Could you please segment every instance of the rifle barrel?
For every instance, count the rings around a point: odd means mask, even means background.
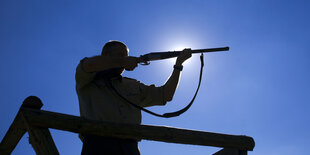
[[[226,51],[230,50],[229,49],[229,47],[223,47],[219,48],[216,48],[202,49],[191,50],[193,54],[194,53],[198,53],[211,52]]]
[[[166,52],[154,52],[150,53],[140,56],[140,57],[144,62],[147,61],[151,61],[165,59],[176,57],[183,51],[168,51]],[[215,48],[201,49],[189,50],[193,53],[198,53],[213,52],[224,51],[228,51],[229,49],[229,47],[221,47],[219,48]]]

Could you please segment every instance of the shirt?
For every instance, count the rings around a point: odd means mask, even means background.
[[[141,124],[141,110],[134,107],[122,99],[110,88],[106,85],[104,80],[100,79],[95,79],[96,72],[89,73],[84,71],[82,65],[83,61],[88,58],[83,58],[80,62],[76,69],[76,73],[75,77],[76,81],[76,89],[79,101],[80,115],[85,118],[95,120],[105,121],[119,123],[124,123]],[[111,79],[111,83],[120,94],[130,101],[142,107],[145,107],[157,105],[165,105],[163,87],[157,87],[154,85],[146,85],[134,79],[124,77],[121,80],[114,78]]]

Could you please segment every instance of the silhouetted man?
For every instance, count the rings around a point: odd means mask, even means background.
[[[177,59],[172,74],[163,86],[157,87],[154,85],[145,85],[134,79],[123,77],[121,75],[124,70],[133,71],[141,60],[137,57],[128,56],[128,48],[124,43],[117,41],[110,41],[104,45],[101,55],[82,59],[76,69],[76,89],[79,99],[80,113],[81,117],[93,120],[98,120],[107,122],[122,123],[141,124],[141,111],[123,100],[111,89],[111,85],[123,96],[130,101],[143,107],[158,105],[165,105],[167,101],[171,101],[173,97],[178,84],[180,73],[183,67],[182,63],[192,56],[189,51],[183,51]],[[90,154],[125,155],[140,155],[136,139],[125,139],[88,135],[82,135],[83,143],[82,154]]]

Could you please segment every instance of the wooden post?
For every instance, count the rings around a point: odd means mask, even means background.
[[[33,96],[29,96],[23,101],[22,105],[19,110],[14,120],[6,134],[2,140],[0,146],[0,154],[7,155],[11,154],[12,150],[13,151],[17,144],[25,133],[26,133],[26,129],[24,125],[23,120],[21,116],[21,112],[23,108],[41,109],[41,108],[43,105],[41,101],[38,97]]]
[[[37,142],[33,139],[44,137],[42,138],[49,139],[47,143],[51,143],[52,140],[49,132],[46,128],[44,129],[39,129],[28,125],[27,119],[23,116],[22,111],[25,109],[33,109],[40,110],[43,105],[41,101],[38,97],[33,96],[29,96],[24,100],[22,105],[19,110],[13,122],[0,144],[0,154],[3,155],[10,155],[20,140],[27,130],[30,131],[29,134],[30,142],[33,146],[35,148],[37,147],[32,144]],[[55,146],[54,141],[51,145],[51,146]],[[55,147],[53,152],[59,152],[55,149]]]
[[[13,122],[9,128],[7,132],[3,138],[0,144],[0,154],[3,155],[10,155],[22,137],[26,132],[26,129],[24,128],[22,120],[20,116],[20,115],[19,111],[15,118]]]

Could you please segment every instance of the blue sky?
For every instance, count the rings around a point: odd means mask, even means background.
[[[27,96],[35,95],[41,98],[44,104],[42,109],[79,116],[78,102],[74,82],[75,68],[81,58],[99,54],[104,43],[110,40],[120,40],[127,44],[132,56],[139,56],[148,52],[174,50],[186,47],[195,49],[230,46],[230,52],[206,54],[204,74],[201,89],[191,109],[179,117],[167,119],[157,118],[143,113],[143,124],[160,125],[213,132],[253,136],[257,145],[251,155],[288,155],[292,154],[305,155],[308,151],[309,128],[310,90],[309,60],[310,55],[307,47],[310,35],[309,2],[300,0],[290,1],[270,0],[222,1],[198,0],[188,1],[182,0],[166,1],[162,0],[152,1],[78,1],[68,0],[60,1],[34,0],[28,1],[0,0],[0,71],[1,75],[0,82],[1,105],[0,112],[0,138],[2,139],[13,120],[22,102]],[[193,56],[184,66],[179,86],[173,101],[165,107],[153,107],[149,109],[162,113],[174,111],[186,105],[194,93],[199,73],[199,56]],[[165,143],[150,141],[141,141],[140,146],[141,153],[146,155],[165,154],[212,154],[220,148]],[[147,84],[163,85],[172,71],[174,60],[153,62],[148,66],[140,66],[131,72],[125,72],[125,76],[135,78]],[[80,154],[82,144],[76,134],[55,130],[50,130],[60,154]],[[26,134],[18,144],[13,154],[34,154]]]

